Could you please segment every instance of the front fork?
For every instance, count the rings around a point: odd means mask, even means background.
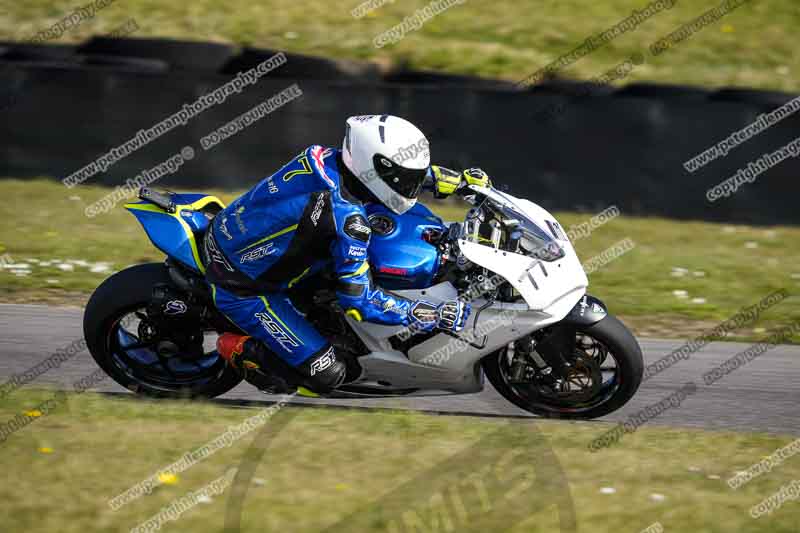
[[[553,373],[558,377],[563,377],[573,365],[576,335],[578,328],[588,327],[602,320],[608,313],[607,308],[603,302],[588,294],[583,296],[563,320],[515,342],[512,349],[516,351],[521,350],[541,370],[544,376]],[[512,366],[512,373],[514,368],[513,359],[509,359]]]

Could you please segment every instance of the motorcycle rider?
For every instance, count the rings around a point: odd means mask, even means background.
[[[385,292],[372,284],[367,254],[371,232],[363,204],[378,202],[400,215],[413,207],[425,182],[439,198],[452,194],[463,182],[488,186],[488,176],[477,168],[460,173],[430,164],[428,141],[420,130],[404,119],[387,114],[348,117],[341,150],[312,145],[216,215],[202,247],[215,306],[247,335],[223,334],[216,345],[221,356],[244,373],[249,382],[264,390],[285,392],[299,386],[324,395],[343,383],[347,370],[332,346],[294,306],[287,295],[288,289],[326,268],[332,268],[338,279],[336,294],[343,311],[355,319],[428,331],[436,328],[456,332],[464,328],[471,306],[458,300],[436,304],[422,300],[412,301]]]

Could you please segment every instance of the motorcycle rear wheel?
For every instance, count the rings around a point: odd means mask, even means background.
[[[146,309],[151,299],[154,284],[171,284],[167,268],[160,262],[132,266],[109,277],[96,289],[89,301],[84,314],[84,334],[89,352],[100,367],[116,382],[127,389],[146,396],[165,398],[212,398],[228,392],[241,382],[242,378],[238,372],[227,364],[215,351],[191,355],[177,353],[166,358],[151,344],[142,341],[142,322],[147,320]],[[122,321],[133,316],[131,322],[140,321],[136,333],[129,331]],[[202,326],[198,323],[198,333],[203,334]]]

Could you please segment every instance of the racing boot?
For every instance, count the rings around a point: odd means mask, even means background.
[[[217,343],[217,350],[221,357],[242,374],[245,380],[267,394],[291,394],[298,388],[288,380],[271,370],[266,358],[266,350],[260,342],[252,337],[226,332],[219,336]]]

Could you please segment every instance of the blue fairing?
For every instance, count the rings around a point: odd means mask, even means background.
[[[154,204],[144,201],[124,205],[142,225],[153,244],[168,256],[178,261],[188,267],[200,272],[205,272],[199,256],[198,239],[209,225],[209,218],[200,210],[216,203],[221,208],[222,204],[216,197],[200,194],[175,194],[173,198],[176,208],[175,213],[169,213]]]
[[[440,256],[436,247],[423,240],[423,233],[427,230],[447,231],[441,219],[435,215],[424,205],[418,203],[411,209],[402,215],[396,215],[381,205],[369,204],[366,209],[371,221],[378,215],[391,219],[395,228],[385,236],[373,228],[369,249],[369,260],[373,276],[380,287],[392,290],[419,288],[426,288],[432,285],[440,264]]]

